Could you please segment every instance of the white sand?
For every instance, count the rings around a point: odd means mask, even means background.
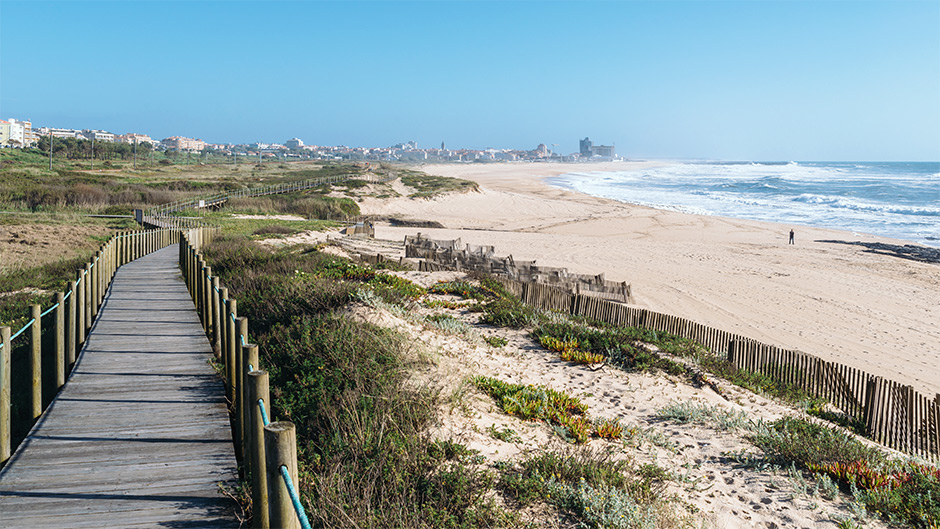
[[[638,306],[677,315],[783,347],[795,348],[907,384],[930,396],[940,391],[940,266],[869,253],[856,246],[814,242],[823,239],[902,243],[872,236],[821,229],[796,228],[796,246],[786,245],[790,226],[679,213],[634,206],[549,187],[540,178],[575,171],[634,169],[658,164],[649,161],[589,165],[525,163],[421,166],[428,173],[471,179],[479,183],[482,191],[423,200],[405,198],[367,199],[361,205],[363,213],[442,222],[446,229],[376,227],[376,238],[401,240],[404,235],[420,232],[437,239],[462,238],[465,243],[495,245],[498,256],[510,254],[519,259],[535,259],[542,265],[563,266],[580,273],[605,273],[608,279],[630,282]]]

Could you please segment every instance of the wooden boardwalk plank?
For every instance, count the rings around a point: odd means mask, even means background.
[[[236,527],[235,504],[219,492],[219,485],[234,487],[237,470],[222,383],[208,363],[212,353],[179,272],[177,261],[178,250],[175,244],[120,268],[70,380],[0,473],[0,527],[9,528],[74,527]]]

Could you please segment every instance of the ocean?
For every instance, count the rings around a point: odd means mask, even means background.
[[[873,163],[785,162],[686,162],[638,171],[569,173],[546,179],[550,185],[629,203],[690,213],[829,228],[901,239],[940,248],[940,162]]]

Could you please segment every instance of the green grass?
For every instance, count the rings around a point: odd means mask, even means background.
[[[488,493],[496,484],[496,475],[479,466],[479,458],[457,442],[434,441],[427,436],[438,402],[437,394],[407,383],[408,367],[416,361],[409,344],[399,333],[342,316],[340,312],[359,288],[385,289],[388,298],[407,299],[422,291],[412,283],[379,273],[374,269],[308,249],[264,250],[244,238],[222,237],[205,250],[210,263],[239,302],[239,313],[248,317],[253,338],[260,346],[263,367],[270,372],[273,417],[296,423],[302,497],[314,527],[388,527],[451,528],[514,527],[518,518],[496,504]]]
[[[399,176],[403,184],[416,190],[409,196],[413,198],[429,198],[448,193],[460,193],[480,190],[477,183],[467,180],[426,174],[418,171],[408,170],[399,170]]]
[[[500,488],[522,505],[547,503],[576,517],[580,523],[578,527],[601,528],[618,528],[651,527],[663,528],[692,526],[690,521],[676,512],[674,501],[665,494],[670,475],[655,465],[634,466],[627,460],[614,458],[612,452],[605,450],[593,450],[587,447],[569,451],[549,451],[529,457],[507,467],[500,480]]]

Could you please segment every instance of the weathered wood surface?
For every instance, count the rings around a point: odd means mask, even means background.
[[[208,362],[212,352],[180,275],[177,262],[178,249],[175,244],[120,268],[101,312],[68,383],[0,473],[0,527],[7,529],[49,527],[237,527],[233,502],[220,493],[219,483],[233,487],[237,471],[223,386]]]

